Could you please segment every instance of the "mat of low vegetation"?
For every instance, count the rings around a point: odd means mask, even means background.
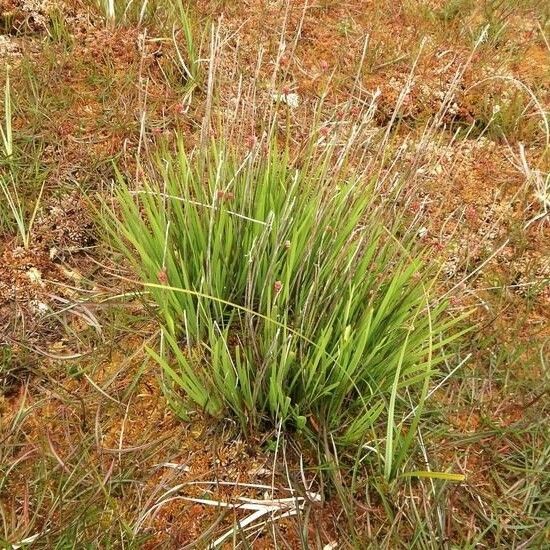
[[[536,0],[316,1],[0,0],[0,546],[8,548],[181,548],[193,547],[314,548],[440,548],[471,547],[542,548],[549,545],[548,345],[550,341],[550,120],[549,3]]]

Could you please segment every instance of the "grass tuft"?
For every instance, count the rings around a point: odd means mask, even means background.
[[[163,368],[172,405],[184,416],[192,405],[219,419],[232,414],[245,433],[251,434],[265,423],[291,426],[315,440],[331,440],[336,447],[353,448],[369,438],[378,419],[387,417],[385,476],[393,478],[415,431],[404,436],[395,412],[408,389],[425,386],[433,370],[442,359],[441,351],[453,336],[444,335],[453,324],[444,318],[445,302],[436,302],[430,297],[435,275],[413,237],[396,237],[406,233],[401,220],[394,220],[389,228],[377,204],[374,182],[358,181],[351,176],[336,182],[330,169],[331,147],[318,155],[310,149],[299,169],[275,143],[256,147],[242,160],[225,147],[216,144],[188,156],[180,139],[176,152],[161,149],[155,162],[156,176],[135,190],[121,180],[117,184],[120,212],[109,211],[106,222],[116,243],[133,264],[158,311],[163,328],[162,350],[150,352]],[[416,394],[422,402],[425,389]]]

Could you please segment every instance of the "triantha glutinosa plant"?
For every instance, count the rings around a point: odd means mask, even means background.
[[[110,233],[130,260],[156,306],[163,329],[163,349],[152,352],[165,372],[171,402],[180,410],[197,407],[216,418],[235,416],[246,433],[267,422],[300,429],[310,436],[328,435],[335,445],[352,446],[365,442],[379,417],[388,419],[389,462],[399,450],[394,448],[393,437],[402,442],[394,415],[397,404],[411,387],[418,386],[418,399],[425,397],[426,381],[441,358],[451,324],[443,315],[445,304],[431,296],[435,274],[411,231],[406,231],[401,220],[390,220],[377,202],[375,180],[354,179],[352,169],[334,176],[331,148],[316,155],[311,148],[298,164],[272,142],[241,155],[218,143],[188,155],[181,141],[174,152],[161,147],[147,182],[131,186],[120,178],[117,184],[118,212],[110,211]]]

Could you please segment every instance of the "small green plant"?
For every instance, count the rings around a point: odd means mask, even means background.
[[[72,47],[73,39],[70,30],[67,25],[65,16],[60,9],[56,8],[49,13],[49,20],[47,30],[49,36],[52,41],[56,43],[61,44],[68,48]]]
[[[4,127],[0,126],[3,150],[3,158],[0,164],[4,169],[0,175],[0,189],[3,200],[0,204],[0,227],[10,226],[14,223],[25,248],[29,248],[32,227],[38,211],[44,189],[45,179],[43,180],[30,217],[27,216],[27,209],[25,205],[25,201],[18,192],[17,164],[14,157],[15,152],[12,128],[12,108],[9,73],[6,77],[4,100]]]
[[[324,437],[347,449],[365,441],[379,417],[387,416],[385,474],[392,478],[414,432],[414,424],[404,438],[395,412],[404,392],[417,385],[424,387],[442,354],[436,354],[446,343],[445,303],[436,303],[430,295],[434,278],[413,238],[397,240],[400,222],[387,229],[381,212],[375,207],[373,182],[358,182],[351,177],[334,182],[329,168],[330,150],[315,158],[311,152],[301,169],[294,168],[287,153],[271,143],[266,154],[259,148],[241,161],[220,145],[188,157],[180,140],[176,154],[161,150],[156,163],[159,179],[133,191],[121,180],[118,185],[119,215],[110,210],[107,224],[116,243],[132,262],[158,308],[163,328],[163,351],[151,353],[162,366],[171,403],[184,414],[191,403],[218,419],[233,413],[246,433],[256,430],[265,422],[294,426],[314,440]],[[422,391],[416,412],[421,411]]]
[[[452,23],[456,20],[468,15],[471,11],[473,6],[472,0],[449,0],[438,8],[424,8],[427,17],[434,22],[446,24]],[[415,9],[419,9],[417,5]]]
[[[170,20],[170,24],[172,28],[172,46],[170,53],[161,61],[159,65],[167,81],[171,87],[180,91],[182,95],[182,104],[184,108],[190,104],[193,92],[202,86],[205,80],[204,61],[201,56],[206,35],[205,31],[197,32],[197,26],[193,15],[189,8],[180,3],[174,5]],[[202,28],[210,28],[207,24]]]
[[[506,41],[507,28],[510,20],[517,8],[515,0],[487,0],[481,3],[480,9],[482,20],[481,24],[477,25],[470,31],[474,42],[476,42],[481,39],[481,43],[488,47],[493,47],[497,48],[503,45]]]
[[[9,68],[6,73],[6,79],[4,91],[4,124],[0,126],[0,133],[2,140],[3,152],[4,160],[9,161],[13,154],[13,144],[12,121],[12,117],[11,94],[10,87]]]
[[[462,17],[469,14],[472,8],[472,0],[448,0],[444,5],[437,13],[437,17],[440,21],[447,22],[451,22],[457,18]]]
[[[178,66],[186,83],[186,89],[191,90],[200,85],[203,78],[203,73],[200,61],[200,54],[201,46],[198,42],[193,29],[191,16],[189,10],[179,3],[176,8],[178,29],[174,29],[173,38],[174,46],[177,54]],[[184,44],[184,52],[179,45],[178,32],[183,34]]]
[[[38,197],[35,203],[31,216],[27,219],[25,206],[18,193],[16,184],[13,179],[9,182],[2,176],[0,176],[0,188],[8,207],[8,216],[10,213],[15,222],[19,235],[23,243],[24,248],[28,249],[30,245],[31,232],[33,224],[37,214],[44,187],[43,183]]]
[[[107,25],[112,27],[118,24],[148,24],[156,20],[164,24],[168,21],[172,22],[176,13],[182,4],[173,0],[96,0],[96,4],[105,19]]]
[[[354,30],[355,24],[352,18],[347,17],[338,22],[337,27],[338,33],[342,36],[347,38]]]
[[[547,118],[547,114],[539,111],[535,96],[530,96],[523,89],[507,86],[501,90],[500,95],[492,94],[485,94],[480,98],[476,108],[476,129],[492,139],[516,142],[524,141],[530,143],[544,138],[547,121],[543,117]]]

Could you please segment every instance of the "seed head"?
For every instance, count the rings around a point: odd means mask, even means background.
[[[157,274],[157,278],[160,283],[163,284],[167,284],[168,282],[167,272],[166,267],[163,267]]]

